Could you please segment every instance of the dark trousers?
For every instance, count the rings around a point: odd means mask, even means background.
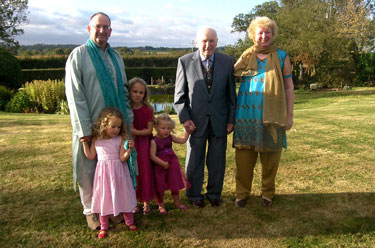
[[[208,175],[208,181],[206,189],[206,197],[209,199],[219,199],[222,191],[225,170],[227,141],[227,136],[219,137],[215,136],[209,123],[209,125],[203,137],[195,137],[193,134],[189,139],[187,143],[186,168],[186,173],[188,181],[191,183],[191,188],[185,192],[190,201],[203,200],[202,190],[204,178],[204,170],[205,162],[207,163]],[[206,154],[206,148],[208,142],[207,157]]]

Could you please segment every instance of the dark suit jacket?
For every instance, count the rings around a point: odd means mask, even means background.
[[[199,53],[199,49],[198,51],[183,56],[179,58],[176,76],[176,85],[174,99],[174,104],[181,124],[190,119],[196,124],[196,130],[192,135],[199,137],[203,136],[210,119],[213,132],[218,137],[227,136],[226,128],[228,123],[234,124],[236,103],[236,90],[233,72],[233,58],[229,56],[216,52],[214,56],[214,71],[212,88],[209,94],[204,77]]]

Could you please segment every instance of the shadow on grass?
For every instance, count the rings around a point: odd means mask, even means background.
[[[375,231],[375,209],[373,205],[374,193],[330,193],[325,194],[303,194],[277,195],[273,206],[269,208],[262,208],[260,198],[251,196],[245,208],[235,208],[232,196],[224,196],[224,201],[221,207],[215,208],[208,205],[202,209],[196,209],[190,208],[187,212],[175,208],[168,195],[166,199],[166,206],[169,211],[168,216],[162,216],[158,213],[156,204],[152,201],[152,213],[148,216],[136,215],[135,220],[141,231],[136,234],[136,240],[131,241],[148,240],[145,244],[152,241],[157,244],[169,244],[171,238],[177,242],[185,240],[200,240],[204,242],[225,241],[233,239],[272,238],[292,239],[311,235],[365,234]],[[57,184],[54,188],[47,189],[21,190],[13,192],[0,192],[1,207],[0,222],[0,243],[31,246],[42,243],[50,245],[95,245],[97,241],[95,232],[88,230],[83,216],[78,194],[67,188]],[[110,243],[119,245],[123,239],[132,239],[132,234],[123,225],[118,228],[112,229]],[[185,196],[181,193],[183,203],[188,204]],[[39,240],[38,235],[49,235]]]

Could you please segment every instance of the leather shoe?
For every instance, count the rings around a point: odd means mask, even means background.
[[[220,207],[221,203],[222,202],[218,199],[209,199],[209,203],[210,202],[212,207]]]
[[[198,200],[194,201],[191,201],[191,203],[194,207],[199,208],[203,208],[205,205],[203,200]]]
[[[89,229],[94,230],[99,230],[100,228],[100,224],[98,214],[89,214],[91,215],[86,215],[86,219],[87,223]]]
[[[272,206],[273,202],[272,200],[266,198],[262,198],[263,207],[268,207]]]
[[[236,207],[241,208],[245,207],[246,203],[247,203],[247,199],[245,198],[246,199],[241,199],[241,200],[237,198],[235,201],[235,203]]]

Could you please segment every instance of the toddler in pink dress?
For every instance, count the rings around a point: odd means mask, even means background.
[[[135,225],[132,211],[136,206],[136,196],[132,181],[129,172],[127,161],[134,146],[133,142],[129,140],[129,149],[125,150],[123,146],[126,138],[127,128],[124,122],[121,112],[117,109],[113,107],[109,107],[102,111],[97,121],[94,125],[91,145],[85,140],[80,140],[83,144],[84,152],[88,159],[98,159],[93,184],[92,209],[92,213],[99,213],[101,228],[98,234],[98,238],[104,238],[108,236],[109,218],[110,214],[116,216],[123,213],[126,224],[132,232],[138,230],[137,226]]]
[[[172,148],[172,142],[183,144],[187,141],[189,135],[186,131],[182,138],[171,135],[175,125],[174,121],[166,114],[160,114],[155,120],[155,124],[156,136],[151,140],[150,151],[150,157],[154,164],[154,173],[156,189],[156,199],[159,206],[159,212],[164,215],[167,214],[163,199],[165,190],[170,190],[176,207],[180,209],[187,210],[188,208],[180,202],[179,195],[179,191],[184,188],[188,188],[191,186],[181,168],[178,158]]]

